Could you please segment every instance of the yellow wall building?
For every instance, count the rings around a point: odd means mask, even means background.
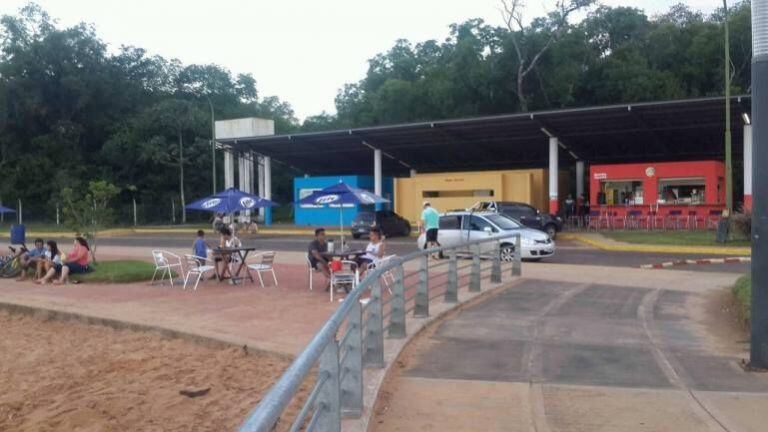
[[[394,186],[394,205],[397,213],[415,224],[420,218],[423,200],[427,200],[441,212],[456,209],[462,209],[470,207],[478,201],[514,201],[528,203],[543,211],[547,211],[549,205],[548,190],[548,170],[544,169],[518,170],[419,174],[409,178],[396,178]],[[563,197],[563,191],[568,191],[568,179],[567,172],[561,171],[559,177],[559,189]]]

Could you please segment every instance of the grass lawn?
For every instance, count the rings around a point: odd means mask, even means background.
[[[715,231],[670,231],[666,232],[642,231],[611,231],[600,233],[608,238],[627,243],[663,245],[686,246],[737,246],[746,247],[750,246],[749,240],[733,240],[723,244],[715,242]]]
[[[739,313],[739,317],[744,323],[748,323],[750,318],[751,298],[751,278],[748,274],[738,279],[732,290],[738,306],[740,308]]]
[[[100,261],[93,264],[94,270],[90,273],[79,275],[73,275],[71,279],[85,282],[112,283],[124,283],[146,281],[151,279],[155,266],[149,262],[130,260],[117,260],[115,261]]]

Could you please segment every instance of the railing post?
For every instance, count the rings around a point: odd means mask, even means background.
[[[328,378],[319,393],[315,409],[319,411],[317,414],[319,416],[316,424],[317,430],[328,431],[339,431],[341,427],[339,368],[339,362],[338,343],[334,338],[325,348],[320,358],[319,371],[319,380],[324,376]]]
[[[448,284],[446,289],[444,298],[444,302],[449,303],[454,303],[458,302],[458,288],[457,255],[455,250],[451,250],[449,259]]]
[[[481,289],[481,276],[480,245],[476,244],[472,249],[472,262],[470,279],[469,290],[471,292],[479,292]]]
[[[347,336],[344,339],[344,348],[345,354],[341,374],[343,378],[340,385],[341,389],[341,407],[343,416],[349,418],[358,418],[362,415],[363,405],[362,360],[362,307],[359,301],[352,306],[349,313],[348,320]],[[381,333],[379,333],[379,339],[381,339]]]
[[[521,236],[522,235],[518,234],[515,239],[514,257],[512,265],[512,276],[521,276],[522,272],[521,265],[522,250],[521,249]]]
[[[501,249],[499,241],[495,241],[494,244],[492,260],[491,277],[490,279],[492,283],[502,283],[501,258]]]
[[[392,296],[390,300],[390,317],[388,329],[388,336],[391,338],[404,338],[406,335],[405,308],[404,277],[404,269],[402,265],[398,265],[394,270],[395,279]]]
[[[371,295],[367,308],[369,315],[366,325],[365,350],[363,357],[363,362],[366,368],[384,368],[383,345],[383,313],[380,278],[372,282]]]
[[[414,317],[429,317],[429,296],[428,292],[429,278],[429,255],[422,255],[419,272],[419,282],[415,298]]]

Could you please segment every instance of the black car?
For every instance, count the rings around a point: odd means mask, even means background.
[[[496,211],[519,221],[525,226],[546,232],[553,240],[558,232],[562,230],[562,218],[542,212],[528,204],[516,202],[480,202],[474,207],[478,210]]]
[[[374,226],[378,226],[386,237],[399,236],[409,236],[411,232],[411,226],[408,221],[390,210],[373,211],[363,211],[358,213],[352,223],[351,230],[353,238],[357,239],[370,233],[370,229]]]

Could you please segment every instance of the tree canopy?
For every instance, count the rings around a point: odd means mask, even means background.
[[[506,22],[496,26],[475,18],[452,26],[445,41],[432,40],[414,43],[401,39],[388,51],[369,60],[368,72],[360,82],[345,85],[336,98],[337,116],[331,121],[325,117],[322,124],[332,127],[347,127],[490,114],[631,102],[720,95],[724,93],[724,58],[723,9],[707,17],[681,4],[673,5],[667,13],[649,18],[640,8],[594,6],[583,20],[573,23],[566,21],[568,11],[593,5],[589,0],[560,1],[553,12],[524,25],[514,8],[522,2],[504,0]],[[731,51],[733,75],[732,90],[737,93],[749,92],[751,51],[750,4],[748,0],[733,5],[730,11]],[[316,118],[306,120],[313,129],[319,126]],[[518,83],[517,77],[530,68],[523,81]],[[532,59],[547,46],[535,63]]]
[[[17,16],[3,16],[0,20],[0,169],[4,176],[0,184],[0,196],[8,203],[22,197],[26,215],[51,218],[51,212],[65,188],[86,191],[91,180],[105,180],[120,188],[123,205],[130,202],[132,189],[145,208],[168,206],[171,199],[179,197],[180,140],[183,144],[183,163],[186,169],[185,189],[199,196],[211,193],[211,117],[208,99],[213,105],[217,119],[255,116],[275,119],[277,132],[289,132],[297,129],[297,121],[290,106],[276,97],[259,97],[254,76],[247,74],[235,75],[218,65],[184,65],[178,60],[148,55],[143,48],[122,46],[112,54],[90,25],[82,24],[63,29],[37,5],[31,4],[22,9]],[[146,214],[144,220],[154,220],[154,215]]]

